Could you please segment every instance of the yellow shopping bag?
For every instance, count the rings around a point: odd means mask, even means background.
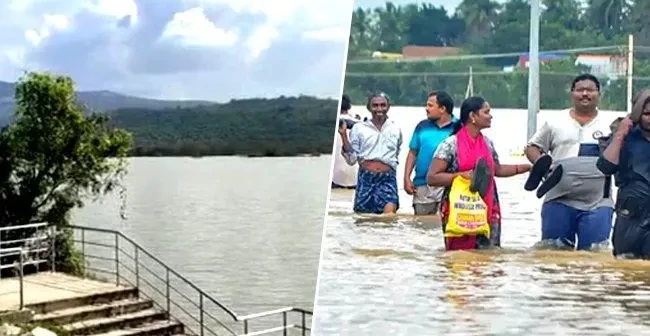
[[[471,235],[481,235],[490,236],[490,227],[488,221],[487,206],[481,197],[478,192],[470,192],[471,180],[463,176],[458,176],[454,178],[449,194],[449,211],[448,220],[445,229],[445,237],[457,237]]]

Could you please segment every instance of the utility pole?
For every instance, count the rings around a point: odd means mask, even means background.
[[[528,66],[528,109],[527,132],[527,140],[531,138],[536,131],[537,127],[537,117],[540,106],[540,96],[539,51],[540,8],[540,0],[531,0],[530,19],[529,49]]]

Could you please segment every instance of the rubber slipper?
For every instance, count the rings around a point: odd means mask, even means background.
[[[549,172],[553,161],[551,156],[545,154],[539,157],[537,161],[533,164],[532,168],[525,183],[524,188],[527,191],[532,191],[538,188],[540,184]]]
[[[561,181],[563,174],[563,169],[562,165],[557,165],[552,171],[544,180],[539,187],[536,192],[536,197],[541,198]]]
[[[489,167],[485,158],[480,158],[477,163],[474,169],[470,186],[470,192],[478,192],[483,199],[486,196],[491,177],[491,172]]]

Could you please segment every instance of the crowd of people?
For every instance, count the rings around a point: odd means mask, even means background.
[[[501,246],[501,212],[495,178],[528,174],[524,188],[529,191],[536,190],[537,197],[544,198],[541,214],[541,244],[565,249],[594,250],[609,245],[610,235],[615,257],[650,259],[650,206],[650,164],[650,90],[643,90],[634,98],[632,114],[612,121],[598,111],[601,88],[599,80],[591,74],[581,74],[571,82],[570,93],[573,106],[544,123],[527,142],[524,153],[530,164],[502,164],[492,141],[482,131],[491,126],[490,104],[485,98],[476,96],[464,99],[457,118],[454,113],[454,101],[448,93],[441,91],[430,92],[425,106],[426,118],[417,124],[409,141],[403,179],[403,189],[411,196],[414,215],[440,215],[446,250],[484,249]],[[368,96],[366,107],[372,116],[366,120],[354,122],[339,121],[340,142],[335,154],[356,170],[354,211],[358,213],[389,214],[397,212],[400,207],[397,178],[398,157],[404,145],[402,131],[396,122],[389,118],[390,98],[382,92]],[[619,190],[615,202],[612,198],[612,177]],[[342,110],[348,111],[350,103],[348,97],[342,97]]]

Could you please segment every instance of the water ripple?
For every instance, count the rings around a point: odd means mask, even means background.
[[[463,252],[444,252],[439,224],[433,219],[417,219],[402,208],[399,215],[386,218],[354,215],[351,211],[353,191],[332,191],[321,269],[315,321],[315,335],[403,335],[426,334],[457,335],[624,335],[649,333],[650,320],[650,263],[642,261],[614,260],[608,251],[593,253],[532,250],[531,246],[539,239],[539,201],[530,194],[522,192],[523,178],[498,180],[504,210],[503,249],[499,251]]]

